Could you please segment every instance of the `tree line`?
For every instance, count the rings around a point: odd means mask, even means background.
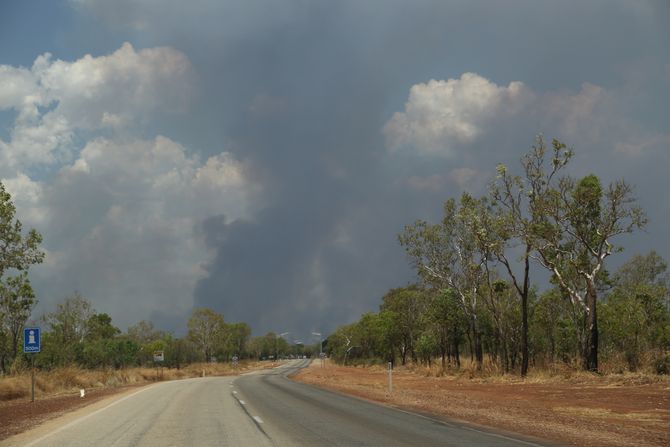
[[[667,264],[656,252],[633,257],[612,275],[606,268],[605,260],[623,250],[614,243],[621,237],[645,226],[647,217],[634,198],[632,186],[620,179],[606,186],[593,173],[578,180],[563,173],[574,153],[563,143],[555,139],[548,146],[541,136],[521,159],[521,175],[512,175],[507,167],[500,164],[486,194],[477,198],[466,192],[459,199],[449,198],[444,204],[442,221],[434,224],[421,219],[406,227],[397,237],[418,275],[419,284],[393,289],[383,297],[379,312],[364,314],[358,322],[338,328],[327,340],[328,353],[343,363],[355,359],[429,363],[439,357],[442,367],[459,367],[465,352],[481,371],[486,356],[504,372],[518,371],[524,377],[530,366],[577,362],[582,369],[597,372],[600,359],[622,359],[628,370],[635,371],[645,362],[662,374],[670,368],[670,319]],[[531,280],[534,265],[548,273],[550,287],[541,294]]]
[[[118,369],[137,366],[155,366],[154,353],[162,350],[165,359],[159,363],[167,367],[180,368],[189,364],[201,362],[231,362],[234,357],[238,360],[249,359],[273,359],[279,357],[304,355],[310,351],[302,345],[291,345],[284,339],[271,332],[263,336],[251,337],[251,327],[243,322],[229,323],[225,321],[223,315],[209,308],[195,308],[188,320],[188,331],[185,337],[175,337],[172,333],[158,329],[149,321],[143,320],[131,326],[124,332],[114,325],[110,316],[96,311],[89,300],[76,293],[58,303],[55,311],[45,314],[37,320],[44,329],[42,335],[42,351],[33,358],[35,367],[46,369],[73,365],[88,369],[111,368]],[[2,312],[2,343],[0,347],[0,373],[7,374],[20,370],[28,364],[30,354],[22,354],[21,336],[15,336],[5,322],[9,321],[6,304],[12,301],[3,296]],[[16,321],[23,320],[16,326],[21,334],[30,313],[26,311],[21,318],[14,316]],[[26,307],[32,308],[35,303],[34,296]]]

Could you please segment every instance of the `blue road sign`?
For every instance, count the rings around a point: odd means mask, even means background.
[[[24,347],[23,349],[24,353],[37,353],[41,351],[41,344],[40,327],[28,327],[24,329]]]

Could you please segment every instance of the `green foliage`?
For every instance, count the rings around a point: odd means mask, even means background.
[[[11,200],[11,196],[6,190],[3,184],[0,181],[0,241],[3,241],[0,245],[0,278],[2,278],[7,270],[12,269],[22,271],[27,269],[32,265],[41,263],[44,258],[44,253],[39,248],[39,244],[43,241],[41,236],[36,230],[31,229],[26,236],[23,236],[23,227],[21,222],[17,219],[15,219],[16,209]]]
[[[663,355],[656,357],[653,361],[653,367],[656,374],[662,375],[666,375],[670,374],[670,355]]]
[[[452,289],[435,290],[431,295],[432,298],[426,310],[424,318],[427,324],[427,328],[435,335],[436,348],[442,360],[442,368],[446,367],[447,359],[450,363],[452,358],[456,365],[460,366],[460,361],[458,353],[458,348],[464,339],[465,334],[468,328],[467,320],[460,302],[455,293]]]
[[[229,359],[236,355],[240,358],[246,354],[247,347],[251,334],[251,329],[249,325],[243,322],[226,324],[226,329],[227,335],[224,355],[226,359]]]
[[[74,293],[73,295],[65,298],[63,302],[58,304],[55,312],[47,314],[44,318],[52,335],[49,345],[44,344],[49,356],[54,362],[57,367],[76,363],[88,330],[89,319],[95,314],[90,302],[78,293]]]
[[[219,314],[212,309],[204,308],[200,308],[194,310],[188,322],[188,337],[201,352],[205,361],[209,362],[214,355],[217,348],[221,346],[225,336],[225,328],[223,315]]]
[[[291,350],[287,341],[279,335],[273,332],[269,332],[262,336],[252,338],[248,343],[249,346],[250,356],[257,359],[273,359],[284,356]]]
[[[670,348],[670,311],[667,305],[669,294],[666,272],[667,264],[654,251],[645,256],[637,256],[622,266],[614,278],[615,287],[609,294],[606,301],[601,308],[601,316],[604,345],[612,352],[620,352],[624,354],[629,370],[635,371],[639,368],[642,354],[651,350],[663,353]]]
[[[601,318],[606,349],[626,353],[631,369],[639,363],[641,353],[651,349],[663,352],[668,349],[669,332],[667,288],[661,288],[657,280],[649,276],[638,281],[622,280],[623,275],[641,277],[645,271],[658,274],[666,268],[648,260],[634,269],[627,267],[613,280],[605,267],[605,259],[621,250],[614,246],[614,238],[632,232],[646,224],[646,218],[632,194],[632,187],[622,180],[603,186],[599,178],[592,174],[578,180],[561,174],[574,154],[565,144],[555,139],[548,146],[540,135],[530,151],[522,157],[523,176],[512,175],[504,164],[497,167],[497,177],[490,187],[488,196],[477,198],[465,193],[457,200],[449,197],[444,203],[442,220],[436,225],[420,219],[404,228],[398,239],[421,280],[421,285],[391,290],[383,297],[380,314],[365,314],[358,322],[339,328],[329,339],[331,352],[336,359],[396,357],[429,360],[434,355],[458,361],[461,350],[466,350],[481,368],[484,346],[492,360],[499,363],[504,371],[515,370],[521,353],[521,374],[525,376],[531,355],[535,363],[571,362],[581,356],[584,368],[597,372],[599,341],[597,307],[601,307]],[[531,259],[548,270],[554,286],[538,299],[530,281]],[[615,289],[602,304],[604,292],[614,285]]]
[[[421,335],[416,342],[418,355],[421,362],[430,366],[432,357],[437,353],[437,347],[438,343],[434,334],[430,332],[426,332]]]
[[[408,354],[414,360],[416,360],[416,355],[415,348],[416,340],[423,328],[424,322],[421,317],[427,304],[426,294],[416,286],[411,286],[405,288],[391,289],[382,299],[382,303],[380,309],[389,321],[386,327],[391,327],[396,331],[393,336],[397,341],[396,345],[399,351],[402,364],[406,363]]]
[[[532,308],[532,316],[530,330],[530,341],[535,363],[547,365],[557,362],[569,363],[574,359],[581,356],[580,345],[577,328],[583,325],[582,319],[583,315],[579,309],[575,310],[570,301],[566,299],[558,288],[552,288],[542,294]]]
[[[18,356],[19,335],[37,301],[27,276],[27,269],[32,265],[41,263],[44,258],[44,254],[39,247],[43,237],[33,228],[24,236],[22,223],[15,218],[16,208],[4,186],[0,181],[0,373],[5,373],[9,364],[17,360]],[[6,272],[19,272],[13,276],[6,276]]]
[[[22,272],[15,276],[10,276],[0,282],[0,363],[1,361],[0,370],[4,371],[6,367],[5,361],[12,362],[17,358],[22,330],[31,313],[36,301],[33,290],[27,276],[27,272]]]
[[[110,339],[122,332],[117,327],[113,326],[111,317],[105,313],[101,314],[94,314],[88,319],[87,324],[86,336],[87,340]]]

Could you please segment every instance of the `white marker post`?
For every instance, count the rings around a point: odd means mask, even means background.
[[[392,375],[392,362],[388,362],[388,381],[389,391],[389,395],[391,394],[393,390]]]

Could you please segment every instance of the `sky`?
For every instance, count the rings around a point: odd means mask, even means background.
[[[625,251],[610,258],[610,269],[651,249],[670,260],[668,173],[670,166],[670,3],[663,1],[594,0],[590,1],[304,0],[69,0],[0,1],[0,179],[12,195],[20,220],[44,235],[45,262],[29,273],[39,301],[35,315],[51,311],[66,297],[78,291],[122,329],[146,319],[159,328],[182,335],[192,309],[205,306],[222,313],[227,322],[249,322],[255,334],[289,332],[292,339],[310,340],[311,332],[327,333],[377,309],[386,290],[417,281],[397,237],[404,227],[418,219],[439,220],[443,202],[464,192],[484,194],[499,162],[520,174],[519,160],[539,134],[564,141],[576,151],[568,170],[574,177],[594,173],[607,183],[624,177],[650,219],[644,231],[615,240]]]

